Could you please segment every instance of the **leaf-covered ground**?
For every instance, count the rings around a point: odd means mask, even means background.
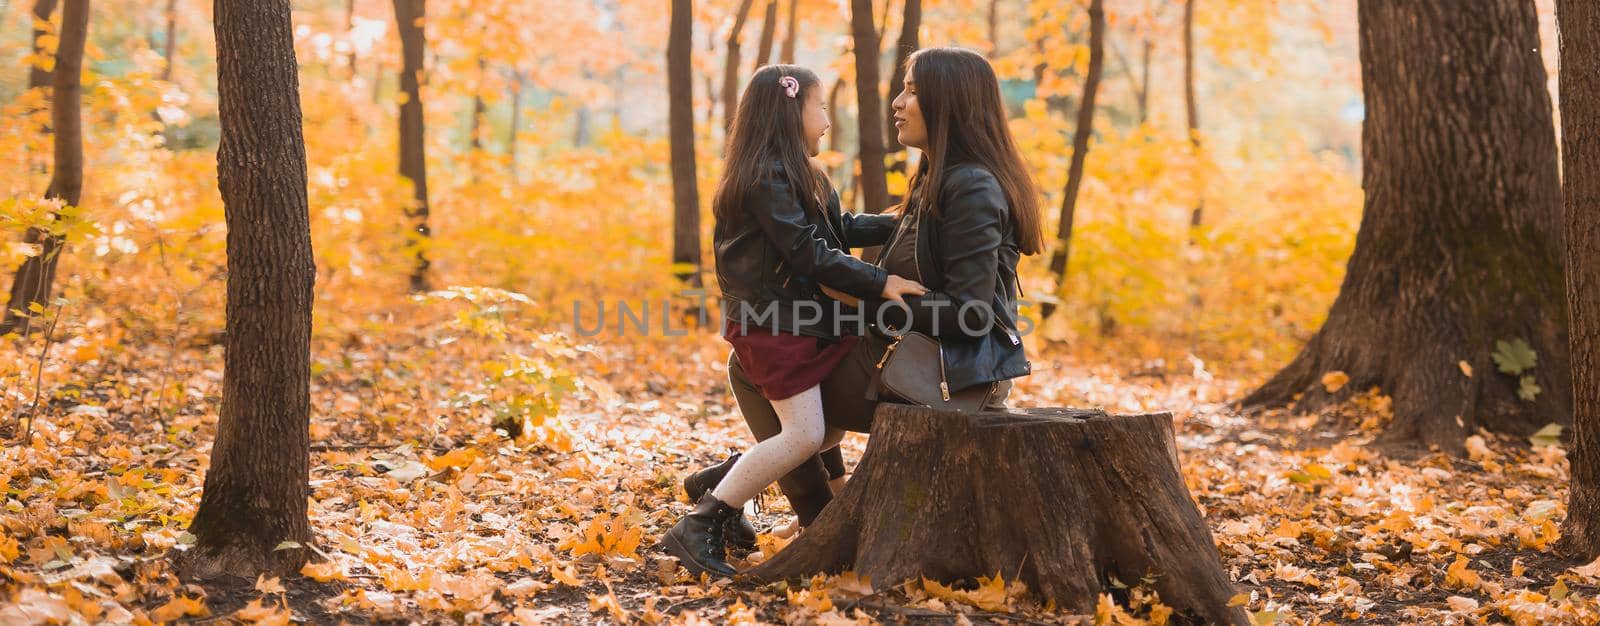
[[[744,623],[1158,623],[1174,619],[1158,599],[1139,586],[1103,600],[1095,616],[1047,612],[1013,580],[915,581],[894,587],[845,575],[787,588],[695,581],[649,546],[688,506],[676,481],[686,472],[745,445],[749,439],[725,385],[726,346],[715,336],[592,338],[527,330],[516,313],[533,305],[505,291],[460,289],[400,305],[401,325],[377,316],[341,318],[320,329],[314,347],[312,517],[323,559],[296,577],[205,588],[176,581],[165,557],[188,541],[183,529],[198,502],[220,394],[221,346],[203,335],[180,342],[118,335],[87,324],[60,330],[39,370],[41,339],[8,341],[1,357],[19,365],[4,371],[7,445],[0,454],[4,502],[0,517],[0,623],[299,622]],[[1175,417],[1186,482],[1207,517],[1242,603],[1263,623],[1594,623],[1600,620],[1600,567],[1562,562],[1549,553],[1564,509],[1565,462],[1562,449],[1480,435],[1470,442],[1471,459],[1389,453],[1367,444],[1387,418],[1387,399],[1373,392],[1325,416],[1237,415],[1224,402],[1246,390],[1244,382],[1211,375],[1197,360],[1181,368],[1092,364],[1042,342],[1033,347],[1036,373],[1017,387],[1017,405],[1096,406],[1115,412],[1171,410]],[[789,519],[781,498],[768,494],[757,511],[758,526],[769,527]],[[855,435],[846,442],[847,459],[858,459],[866,440]],[[769,554],[783,543],[770,535],[761,540]]]

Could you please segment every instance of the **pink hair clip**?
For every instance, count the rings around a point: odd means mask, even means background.
[[[785,90],[787,97],[792,98],[796,98],[800,87],[799,81],[795,78],[791,76],[781,76],[778,82]]]

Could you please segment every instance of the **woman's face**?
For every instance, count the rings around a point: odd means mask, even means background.
[[[926,151],[928,142],[928,131],[918,101],[916,86],[909,67],[905,77],[903,90],[892,102],[898,142],[903,145]]]
[[[823,99],[820,87],[815,85],[808,91],[803,112],[803,127],[808,155],[814,157],[820,154],[820,142],[822,137],[830,128],[826,103]]]

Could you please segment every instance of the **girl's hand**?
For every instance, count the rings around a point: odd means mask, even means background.
[[[927,288],[918,282],[890,273],[883,289],[881,296],[887,300],[895,301],[904,304],[903,296],[909,295],[914,296],[920,296],[927,293]]]

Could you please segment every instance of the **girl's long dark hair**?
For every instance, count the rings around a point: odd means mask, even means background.
[[[713,201],[713,214],[718,218],[725,218],[737,212],[748,194],[769,175],[771,164],[775,161],[782,163],[787,184],[800,198],[805,209],[821,212],[829,193],[827,176],[810,160],[805,143],[803,113],[806,101],[812,91],[819,88],[820,81],[813,71],[795,65],[767,65],[756,72],[743,92],[726,142],[723,171]],[[780,82],[782,77],[794,77],[800,88],[794,97],[789,97]]]
[[[922,197],[937,198],[945,169],[956,164],[975,163],[984,167],[996,177],[1008,202],[1021,253],[1030,255],[1043,251],[1044,241],[1040,202],[1036,187],[1010,131],[997,77],[989,62],[978,52],[954,47],[920,49],[907,59],[908,73],[915,85],[918,104],[928,131],[928,149],[908,183],[912,189],[920,189]],[[920,202],[918,209],[938,210],[936,202]],[[901,211],[908,209],[903,201]]]

